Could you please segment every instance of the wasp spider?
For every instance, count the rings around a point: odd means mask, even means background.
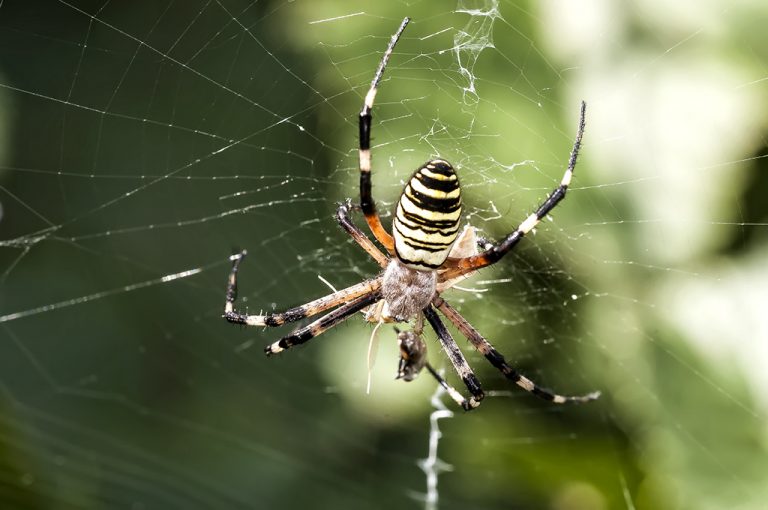
[[[461,407],[467,410],[477,407],[484,396],[480,383],[438,314],[438,310],[507,378],[529,392],[553,403],[582,402],[593,400],[600,395],[596,392],[581,396],[562,396],[541,388],[506,362],[504,357],[465,319],[441,297],[441,293],[480,268],[493,264],[516,246],[565,196],[575,167],[585,125],[585,103],[582,102],[577,133],[567,168],[560,184],[536,210],[521,223],[517,229],[497,244],[486,244],[481,253],[472,228],[468,227],[459,233],[462,205],[460,184],[454,168],[445,160],[435,158],[417,169],[406,185],[397,204],[391,235],[385,230],[377,213],[371,190],[371,156],[370,143],[373,105],[378,86],[393,50],[409,21],[406,17],[391,39],[374,76],[359,116],[359,147],[360,201],[359,208],[348,201],[339,206],[336,217],[339,224],[384,270],[378,276],[283,312],[252,316],[234,310],[237,293],[237,272],[246,251],[234,256],[226,290],[225,319],[230,322],[243,325],[276,327],[333,309],[330,313],[265,347],[266,355],[273,355],[310,340],[361,311],[365,312],[367,320],[378,323],[415,321],[414,330],[398,331],[400,359],[397,377],[410,382],[425,366]],[[436,332],[442,347],[470,394],[468,399],[449,385],[427,362],[425,342],[421,338],[424,317]],[[352,222],[351,211],[361,209],[374,238],[385,248],[386,255]]]

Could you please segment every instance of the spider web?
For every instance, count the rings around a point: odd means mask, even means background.
[[[380,6],[334,1],[0,1],[0,248],[0,502],[11,508],[674,508],[762,508],[766,493],[768,321],[762,315],[768,296],[765,118],[768,108],[764,1],[661,4],[655,0],[546,2],[460,1],[456,4],[396,1]],[[588,101],[586,142],[568,199],[517,250],[445,295],[507,358],[535,381],[564,393],[604,392],[599,403],[575,407],[550,406],[511,386],[454,332],[489,395],[479,411],[451,416],[431,399],[437,385],[426,375],[409,384],[393,380],[397,357],[392,330],[383,327],[371,394],[366,394],[366,351],[371,327],[356,319],[276,359],[265,359],[260,348],[288,331],[237,329],[220,319],[231,250],[246,248],[238,307],[254,312],[288,308],[375,274],[376,266],[340,231],[332,217],[337,202],[357,195],[357,112],[387,40],[405,14],[413,18],[392,59],[377,96],[373,129],[374,194],[386,225],[404,183],[415,167],[438,154],[457,166],[464,190],[465,220],[494,240],[514,229],[561,179],[575,132],[579,99]],[[432,334],[430,359],[461,389]]]

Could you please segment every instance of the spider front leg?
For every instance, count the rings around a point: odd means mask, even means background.
[[[392,237],[384,228],[378,215],[372,195],[371,172],[371,150],[370,146],[372,115],[372,110],[377,89],[387,64],[395,46],[410,20],[406,16],[396,32],[392,37],[379,65],[364,100],[364,103],[359,115],[359,160],[360,182],[360,204],[370,229],[376,238],[386,249],[391,254],[394,250],[394,241]]]
[[[516,246],[522,238],[537,226],[541,220],[549,214],[565,197],[574,172],[585,128],[586,103],[581,101],[580,114],[577,133],[570,156],[567,168],[558,187],[553,190],[545,201],[538,207],[536,211],[523,221],[516,230],[507,236],[504,240],[479,254],[461,259],[457,261],[452,261],[452,267],[443,273],[442,280],[448,280],[469,272],[495,263]]]
[[[435,311],[430,305],[423,310],[423,314],[437,334],[443,348],[455,369],[469,391],[473,395],[468,399],[462,398],[462,401],[456,401],[466,410],[471,410],[478,407],[483,399],[484,395],[481,385],[455,341]],[[443,386],[448,390],[447,384]],[[436,372],[432,374],[435,376]]]
[[[381,278],[367,280],[297,307],[291,308],[283,312],[269,313],[265,315],[252,315],[235,312],[234,307],[237,296],[237,277],[240,264],[247,253],[244,249],[240,254],[234,256],[232,267],[227,283],[225,307],[223,317],[229,322],[249,326],[261,326],[276,327],[286,323],[300,320],[317,314],[367,294],[377,293],[381,286]]]
[[[599,391],[580,396],[565,396],[554,393],[537,385],[532,381],[521,374],[507,363],[505,359],[479,332],[450,305],[442,297],[438,297],[433,300],[433,305],[439,309],[473,345],[478,351],[482,353],[493,366],[502,372],[504,376],[525,390],[545,400],[559,404],[568,403],[579,403],[591,401],[600,397]]]
[[[472,406],[463,395],[450,385],[427,361],[427,347],[419,332],[413,330],[401,331],[396,328],[394,328],[398,336],[398,343],[400,351],[400,360],[396,379],[402,379],[407,382],[414,380],[423,368],[426,368],[430,374],[459,406],[466,410],[472,410]]]

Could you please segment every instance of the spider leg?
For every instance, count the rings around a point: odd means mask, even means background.
[[[562,201],[565,196],[573,175],[582,141],[585,125],[586,102],[581,101],[580,114],[577,133],[570,156],[568,166],[562,178],[560,185],[552,191],[546,200],[538,207],[536,211],[523,221],[516,230],[507,236],[504,240],[479,254],[461,259],[453,263],[457,267],[447,270],[442,276],[443,281],[454,278],[464,273],[490,265],[496,262],[515,247],[521,239],[535,227],[553,209]]]
[[[291,308],[283,312],[271,313],[264,315],[249,315],[234,311],[234,304],[237,297],[237,275],[240,264],[247,252],[243,251],[233,259],[232,269],[227,282],[225,307],[223,316],[228,322],[250,326],[263,326],[276,327],[288,322],[293,322],[319,313],[364,295],[378,292],[381,285],[381,278],[367,280],[297,307]]]
[[[379,300],[381,297],[379,290],[375,290],[357,298],[340,307],[308,325],[296,331],[265,347],[265,353],[268,355],[276,354],[294,346],[304,343],[319,335],[357,313],[357,312]]]
[[[457,400],[453,393],[449,392],[461,407],[466,410],[471,410],[479,406],[481,401],[484,397],[484,393],[478,380],[455,341],[431,305],[423,309],[423,313],[434,330],[435,330],[444,350],[447,354],[456,371],[472,395],[469,399],[466,399],[456,392],[462,401]],[[436,375],[430,369],[430,371],[434,377]]]
[[[461,407],[466,410],[470,410],[479,405],[479,402],[473,407],[462,394],[448,383],[429,363],[426,363],[425,367],[429,372],[446,391],[451,398]]]
[[[371,157],[370,142],[372,117],[371,113],[378,85],[394,48],[410,20],[407,16],[392,37],[379,65],[372,81],[368,92],[365,97],[363,106],[359,115],[359,160],[360,182],[360,203],[367,222],[373,234],[389,253],[394,253],[394,241],[392,237],[384,228],[378,215],[372,195],[371,174]]]
[[[457,328],[472,344],[478,351],[482,353],[493,366],[502,372],[504,376],[525,390],[545,400],[559,404],[588,402],[596,399],[600,396],[600,392],[594,392],[580,396],[565,396],[554,393],[537,385],[508,364],[502,355],[465,319],[450,305],[442,297],[436,297],[433,303]]]
[[[400,359],[396,379],[402,379],[407,382],[413,380],[424,367],[446,391],[453,400],[461,407],[468,410],[473,408],[464,396],[449,384],[427,361],[427,347],[421,335],[423,327],[418,324],[412,330],[400,331],[397,327],[393,327],[397,333],[398,343],[400,351]],[[423,314],[419,314],[419,322],[423,321]]]
[[[336,215],[337,221],[342,228],[383,268],[389,263],[389,258],[379,250],[373,242],[352,222],[351,215],[351,211],[354,207],[348,199],[346,202],[339,204]]]

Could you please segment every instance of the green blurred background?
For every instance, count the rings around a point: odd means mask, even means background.
[[[514,389],[456,334],[490,396],[479,410],[440,421],[439,457],[452,468],[439,476],[439,508],[646,509],[768,509],[768,318],[768,174],[766,142],[768,103],[768,5],[759,0],[668,3],[656,0],[392,2],[194,0],[190,1],[2,1],[0,5],[0,496],[1,508],[423,508],[426,479],[417,462],[427,456],[433,380],[393,381],[397,358],[392,329],[383,328],[371,395],[366,395],[368,326],[355,319],[301,348],[267,360],[261,347],[289,331],[234,328],[220,319],[230,252],[245,247],[250,254],[241,267],[241,307],[252,312],[293,306],[330,291],[318,276],[340,288],[374,274],[377,268],[337,227],[332,217],[337,201],[357,195],[357,112],[387,40],[405,15],[413,18],[391,61],[374,110],[374,195],[387,219],[405,180],[420,163],[438,154],[458,166],[465,192],[466,220],[492,239],[511,231],[560,180],[575,132],[579,99],[589,102],[585,143],[570,196],[520,249],[445,296],[527,375],[566,394],[601,389],[601,401],[578,407],[555,407]],[[432,334],[430,359],[456,382]]]

